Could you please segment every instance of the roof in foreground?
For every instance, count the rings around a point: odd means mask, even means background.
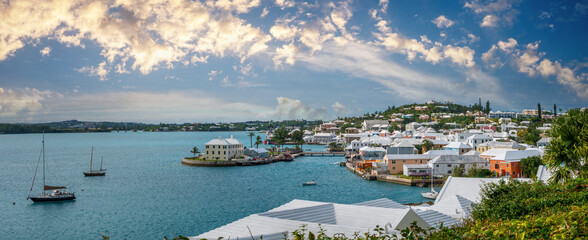
[[[327,234],[343,233],[347,236],[351,236],[355,233],[364,233],[378,226],[387,228],[389,233],[398,234],[397,229],[403,229],[409,226],[415,220],[419,226],[426,228],[439,225],[442,220],[445,226],[456,224],[457,220],[436,211],[416,210],[385,198],[353,204],[342,204],[301,200],[295,200],[266,212],[252,215],[192,238],[193,239],[216,239],[220,237],[237,239],[238,238],[259,238],[263,235],[263,239],[284,239],[284,233],[291,232],[299,228],[305,223],[308,230],[316,233],[319,229],[319,223]]]

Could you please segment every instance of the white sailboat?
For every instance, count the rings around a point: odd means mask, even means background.
[[[34,202],[51,202],[60,201],[73,200],[76,198],[74,193],[70,193],[65,191],[65,186],[54,186],[46,185],[45,180],[46,179],[45,174],[45,154],[44,139],[44,135],[43,135],[41,156],[39,156],[39,161],[37,165],[30,190],[27,199],[31,199]],[[30,195],[33,189],[34,184],[37,172],[41,159],[43,163],[43,192],[41,196],[30,197]],[[53,190],[51,193],[47,193],[47,191],[50,191]]]
[[[434,167],[433,165],[432,170],[430,176],[431,174],[431,192],[429,192],[421,193],[424,198],[431,199],[436,199],[439,194],[439,193],[434,190],[433,185],[434,187],[433,181],[433,177]]]

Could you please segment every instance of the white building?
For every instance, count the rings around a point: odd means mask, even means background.
[[[491,119],[496,118],[516,118],[517,114],[514,112],[504,112],[498,111],[496,112],[490,111],[487,117]]]
[[[362,124],[362,130],[365,131],[372,129],[373,126],[376,125],[387,125],[390,123],[386,120],[364,120],[364,122]]]
[[[231,135],[230,138],[224,139],[220,136],[218,139],[214,139],[205,144],[205,160],[213,160],[228,161],[244,153],[244,145],[236,139]]]
[[[476,134],[467,138],[467,144],[471,146],[474,150],[475,149],[477,145],[492,141],[493,139],[493,138],[483,134]]]
[[[459,155],[463,155],[463,154],[468,152],[473,149],[469,145],[461,143],[462,142],[450,142],[449,144],[443,147],[443,149],[456,151],[457,153],[458,151]]]
[[[316,133],[313,138],[314,142],[320,143],[323,144],[328,144],[332,142],[335,142],[335,137],[337,136],[333,133]]]
[[[434,158],[428,162],[429,167],[434,168],[433,175],[452,175],[454,167],[459,167],[465,169],[464,174],[467,174],[474,166],[478,169],[486,169],[490,170],[490,163],[482,158],[478,156],[472,155],[442,155]]]

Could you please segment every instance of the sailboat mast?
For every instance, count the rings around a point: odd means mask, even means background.
[[[101,156],[100,170],[101,172],[102,170],[102,168],[103,156]]]
[[[45,154],[44,139],[44,135],[43,133],[42,146],[42,150],[43,166],[43,195],[45,195],[45,164],[46,166],[45,159]]]
[[[93,153],[93,148],[92,146],[91,155],[90,168],[90,172],[92,172],[92,167]]]

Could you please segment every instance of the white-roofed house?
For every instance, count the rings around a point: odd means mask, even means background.
[[[475,134],[467,138],[467,144],[471,146],[474,150],[477,145],[492,141],[493,140],[492,137],[482,134]]]
[[[382,147],[374,147],[364,146],[359,149],[359,155],[360,153],[362,159],[365,160],[382,160],[385,154],[386,154],[386,150]]]
[[[321,144],[328,144],[332,142],[335,142],[335,137],[337,136],[333,133],[316,133],[313,137],[314,141]]]
[[[510,176],[516,178],[523,177],[520,167],[520,159],[533,156],[542,156],[542,152],[536,149],[517,150],[493,148],[479,155],[490,162],[491,170],[496,176]]]
[[[384,163],[388,166],[388,170],[390,174],[399,174],[403,173],[403,166],[406,164],[426,164],[432,158],[428,155],[422,154],[386,154],[384,157]]]
[[[459,142],[450,142],[449,144],[443,147],[443,149],[456,151],[457,152],[461,155],[466,153],[473,149],[469,145]]]
[[[433,175],[452,175],[454,167],[460,167],[464,169],[466,174],[473,168],[482,169],[486,169],[490,170],[490,163],[482,158],[478,156],[472,155],[442,155],[434,158],[428,163],[429,167],[434,168]]]
[[[197,236],[190,239],[217,239],[221,237],[225,239],[248,239],[252,237],[256,239],[262,238],[267,240],[284,239],[284,233],[289,234],[295,230],[300,229],[301,225],[306,225],[306,230],[316,233],[322,228],[327,235],[331,236],[337,233],[352,237],[355,233],[362,234],[373,229],[377,226],[385,228],[386,234],[398,235],[399,231],[409,227],[411,223],[416,221],[418,226],[422,228],[437,227],[443,222],[444,226],[452,226],[460,221],[437,211],[428,209],[413,209],[388,199],[379,199],[353,204],[342,204],[301,200],[296,199],[290,202],[266,212],[251,215]]]
[[[211,140],[205,144],[205,160],[211,160],[228,161],[244,153],[244,145],[236,139],[231,135],[230,138],[224,139],[221,137]]]

